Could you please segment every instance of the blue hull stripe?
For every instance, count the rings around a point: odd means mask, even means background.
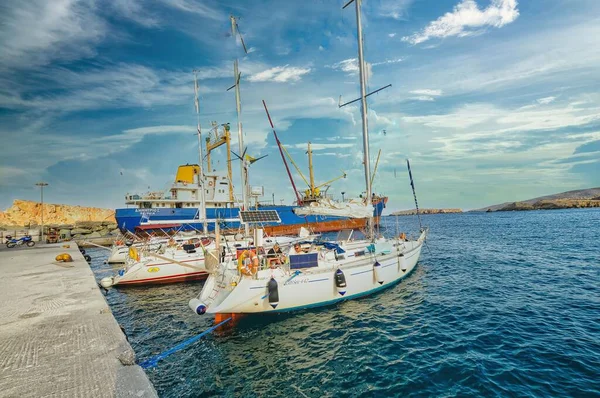
[[[371,269],[369,270],[368,270],[356,273],[351,274],[351,276],[358,275],[365,273],[372,272],[373,270]]]

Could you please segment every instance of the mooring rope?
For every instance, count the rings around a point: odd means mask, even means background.
[[[156,366],[159,360],[163,359],[172,354],[185,348],[190,345],[194,343],[207,334],[213,331],[222,325],[226,323],[232,319],[232,316],[223,321],[218,324],[195,336],[189,339],[184,341],[168,350],[153,357],[139,364],[143,369],[145,369]]]

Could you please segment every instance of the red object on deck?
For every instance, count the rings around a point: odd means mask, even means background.
[[[179,227],[182,225],[180,224],[156,224],[154,225],[144,225],[136,226],[135,229],[144,231],[147,230],[159,229],[170,228]]]

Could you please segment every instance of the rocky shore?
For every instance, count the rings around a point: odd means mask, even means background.
[[[575,199],[565,199],[545,200],[541,200],[534,203],[522,202],[513,202],[497,210],[498,211],[516,211],[539,210],[564,209],[575,208],[587,208],[600,207],[600,198],[596,198],[585,200]]]
[[[452,208],[447,209],[419,209],[419,214],[445,214],[458,213],[462,213],[462,209]],[[412,209],[410,210],[404,210],[391,213],[392,216],[397,216],[395,215],[401,216],[416,215],[416,209]]]
[[[79,241],[88,240],[98,244],[110,244],[120,233],[115,220],[113,210],[100,208],[52,204],[44,204],[43,208],[44,224],[44,235],[46,236],[54,230],[62,241],[72,240]],[[0,211],[0,238],[4,243],[4,238],[8,235],[19,238],[26,235],[31,235],[35,241],[39,241],[41,234],[42,205],[38,202],[19,200],[14,200],[13,205],[4,212]]]

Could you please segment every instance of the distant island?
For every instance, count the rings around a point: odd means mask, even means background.
[[[504,211],[548,210],[555,209],[582,208],[587,208],[600,207],[600,187],[587,189],[569,191],[561,193],[534,198],[523,201],[511,202],[506,202],[501,204],[493,205],[471,211],[487,212]]]
[[[441,214],[458,213],[462,213],[462,209],[452,208],[450,209],[419,209],[419,214]],[[390,214],[393,216],[401,216],[416,215],[416,209],[411,209],[409,210],[405,210],[397,211]]]

